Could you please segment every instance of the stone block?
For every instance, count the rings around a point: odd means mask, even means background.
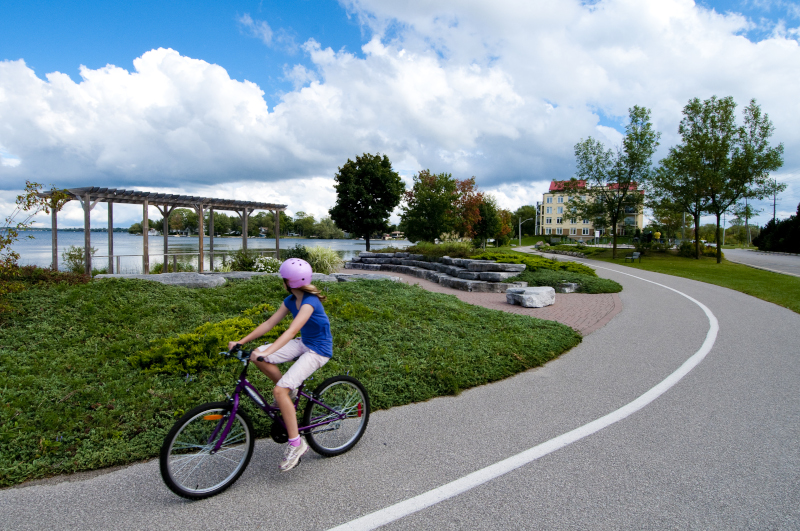
[[[424,255],[420,254],[408,254],[407,258],[411,260],[422,260],[424,259]]]
[[[362,258],[372,258],[376,257],[376,253],[364,251],[363,251],[359,253],[359,256]]]
[[[556,290],[559,293],[572,293],[577,292],[579,288],[579,284],[575,283],[562,283],[557,285]]]
[[[481,280],[481,273],[466,270],[462,270],[457,272],[456,277],[459,278],[469,280]]]
[[[163,284],[179,286],[189,288],[208,288],[221,286],[226,283],[226,279],[217,275],[208,275],[190,272],[177,273],[152,274],[124,274],[120,275],[108,274],[96,275],[94,279],[113,278],[123,278],[138,279],[162,283]]]
[[[479,275],[480,280],[483,280],[491,282],[501,282],[509,278],[517,276],[519,274],[516,272],[480,272]]]
[[[351,261],[356,262],[361,262],[362,258],[360,255],[359,256],[353,257],[351,260]]]
[[[398,252],[393,254],[396,255],[393,257],[398,258],[408,258],[409,254],[410,253],[404,252]]]
[[[339,273],[332,275],[338,282],[351,282],[359,280],[384,280],[388,281],[399,282],[400,277],[378,274],[346,274]]]
[[[366,264],[387,264],[392,263],[393,258],[383,257],[369,257],[365,258],[362,258],[362,262]]]
[[[473,261],[467,266],[470,271],[485,272],[523,272],[526,268],[526,264],[515,264],[499,263],[488,261]]]
[[[551,287],[527,287],[525,288],[511,288],[506,290],[506,296],[508,304],[517,304],[526,307],[531,307],[538,308],[552,305],[555,301],[555,290]]]

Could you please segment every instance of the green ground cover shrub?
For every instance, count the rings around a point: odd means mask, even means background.
[[[214,354],[277,309],[286,295],[279,278],[259,277],[245,281],[231,281],[216,289],[191,289],[132,279],[106,279],[85,284],[42,284],[7,296],[11,310],[2,315],[0,330],[0,486],[14,485],[28,479],[124,464],[155,457],[170,426],[186,411],[203,402],[224,399],[224,391],[231,391],[239,365]],[[325,306],[331,318],[335,358],[319,371],[312,385],[332,375],[349,371],[366,385],[376,410],[448,394],[507,377],[550,360],[580,342],[580,335],[558,323],[470,306],[449,295],[430,293],[418,287],[391,282],[320,283],[329,296]],[[249,376],[264,393],[270,393],[272,384],[254,368]],[[253,415],[256,431],[264,437],[270,426],[264,415]]]
[[[540,249],[544,252],[547,252],[549,250],[553,250],[573,252],[578,252],[582,253],[587,257],[603,252],[606,248],[594,247],[586,245],[553,245],[548,247]]]
[[[297,258],[308,261],[309,259],[309,252],[307,248],[303,245],[298,243],[293,247],[285,249],[280,249],[280,259],[284,261],[290,258]]]
[[[529,286],[549,286],[555,288],[560,284],[564,282],[571,282],[579,284],[579,291],[582,293],[594,294],[607,293],[617,293],[622,291],[622,286],[613,280],[601,278],[564,270],[556,271],[548,269],[540,269],[533,271],[525,271],[506,282],[523,281],[527,282]]]
[[[527,266],[526,270],[530,270],[547,269],[555,271],[566,271],[596,277],[596,273],[591,267],[575,262],[564,262],[552,260],[540,256],[526,255],[519,253],[487,252],[489,251],[472,256],[471,258],[482,260],[494,260],[498,262],[507,263],[524,264]]]
[[[680,244],[677,254],[682,257],[695,259],[696,255],[695,242],[685,241]],[[700,255],[708,257],[716,257],[716,247],[712,246],[707,246],[700,242]],[[724,258],[724,253],[722,253],[722,257]]]
[[[579,292],[594,294],[603,293],[616,293],[622,291],[622,285],[612,280],[599,278],[591,267],[575,262],[560,262],[538,256],[526,255],[518,253],[485,252],[472,257],[476,259],[487,259],[505,263],[518,263],[527,265],[526,270],[515,277],[510,278],[505,282],[525,281],[530,286],[546,286],[555,287],[564,282],[573,282],[579,284]]]
[[[421,254],[430,259],[435,259],[447,256],[454,258],[468,258],[475,252],[472,242],[445,242],[437,244],[426,242],[418,242],[417,244],[400,251],[409,252],[413,254]]]
[[[192,263],[177,261],[177,270],[174,263],[169,262],[167,268],[167,272],[195,272],[196,269]],[[161,274],[164,269],[164,263],[156,263],[150,267],[150,274]]]

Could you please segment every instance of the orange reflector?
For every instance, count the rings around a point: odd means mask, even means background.
[[[212,421],[219,420],[223,418],[223,415],[219,414],[211,414],[203,416],[203,419],[206,420]]]

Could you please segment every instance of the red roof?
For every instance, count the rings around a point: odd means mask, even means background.
[[[555,180],[551,182],[549,190],[551,192],[556,191],[560,191],[564,189],[564,184],[571,181],[555,181]],[[585,188],[586,182],[585,180],[577,180],[577,188]]]

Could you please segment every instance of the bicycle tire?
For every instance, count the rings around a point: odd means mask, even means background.
[[[254,446],[254,432],[250,418],[240,407],[237,411],[236,416],[229,432],[223,444],[215,454],[210,453],[217,441],[222,430],[214,434],[220,424],[224,427],[232,410],[232,405],[228,401],[203,404],[192,409],[177,421],[164,440],[160,453],[160,467],[162,478],[169,489],[177,495],[190,499],[203,499],[220,493],[234,483],[246,469],[252,455]]]
[[[318,400],[339,412],[347,412],[347,418],[339,420],[305,431],[306,440],[313,450],[322,456],[329,457],[342,454],[354,447],[363,435],[368,423],[370,411],[369,397],[363,385],[357,379],[347,376],[342,375],[329,378],[317,387],[314,394]],[[304,412],[303,425],[308,426],[319,423],[333,414],[327,409],[309,401]]]

